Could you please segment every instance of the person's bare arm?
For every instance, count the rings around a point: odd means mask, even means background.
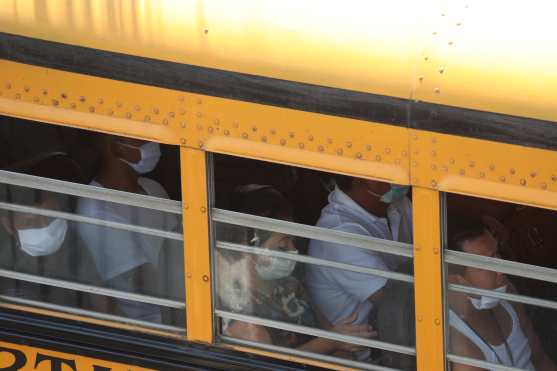
[[[466,337],[459,332],[451,328],[450,335],[450,352],[456,355],[480,360],[484,361],[485,360],[481,350]],[[452,363],[451,368],[452,371],[482,371],[487,369],[462,364]]]

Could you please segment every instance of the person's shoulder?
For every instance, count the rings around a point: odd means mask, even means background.
[[[162,185],[153,179],[144,177],[140,177],[138,180],[139,185],[144,189],[147,195],[162,198],[169,198],[168,194]]]

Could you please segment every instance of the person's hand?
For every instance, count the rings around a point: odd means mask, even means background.
[[[353,314],[341,320],[337,323],[331,327],[330,331],[339,333],[345,335],[359,337],[367,339],[377,337],[377,332],[373,330],[373,327],[367,324],[354,324],[357,318],[358,309]],[[354,352],[363,350],[367,347],[347,343],[338,341],[335,341],[335,349],[343,351]]]

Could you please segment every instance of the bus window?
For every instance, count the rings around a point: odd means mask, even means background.
[[[4,164],[0,173],[0,293],[3,302],[40,308],[183,333],[185,316],[182,220],[180,202],[171,200],[161,181],[163,171],[157,169],[159,163],[176,164],[174,159],[168,160],[161,155],[178,157],[176,153],[156,143],[64,128],[78,142],[58,141],[57,146],[30,150],[12,148],[9,157],[14,160]],[[25,138],[33,138],[49,130],[55,134],[59,128],[44,124],[25,123]],[[80,147],[82,156],[75,151]],[[175,182],[180,183],[176,174]]]
[[[213,267],[215,274],[215,307],[219,334],[222,341],[311,357],[370,370],[377,364],[398,369],[415,369],[414,295],[413,291],[411,203],[407,187],[331,174],[322,173],[240,159],[236,165],[233,157],[214,155],[215,203],[211,216],[213,223]],[[319,187],[309,196],[311,200],[298,204],[297,190],[307,189],[306,181]],[[322,208],[317,213],[307,207]],[[319,215],[316,220],[311,221],[311,215]]]
[[[537,208],[462,196],[446,195],[447,212],[445,250],[446,307],[448,339],[447,348],[452,370],[469,370],[471,365],[480,369],[496,369],[500,365],[525,370],[556,370],[557,354],[554,345],[557,334],[557,327],[553,326],[557,319],[557,251],[554,246],[557,241],[557,212]]]

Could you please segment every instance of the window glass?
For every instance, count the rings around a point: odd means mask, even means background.
[[[449,361],[453,370],[468,370],[470,365],[477,361],[527,370],[556,370],[557,353],[554,346],[557,330],[552,324],[557,318],[557,252],[554,248],[554,242],[557,236],[557,212],[535,208],[462,196],[448,195],[447,200],[448,219],[446,232],[445,271],[447,288],[446,299]],[[478,364],[479,369],[491,369],[490,364]],[[467,357],[463,361],[453,357]]]
[[[4,163],[0,174],[0,294],[4,301],[58,310],[101,318],[161,327],[183,328],[185,313],[182,221],[179,203],[171,199],[163,184],[168,184],[163,174],[173,168],[178,175],[177,152],[156,143],[65,128],[66,136],[58,137],[57,146],[31,150],[10,148],[10,162]],[[25,137],[33,138],[46,130],[57,134],[58,128],[49,125],[27,123]],[[173,180],[179,185],[179,176]]]
[[[367,368],[378,365],[401,369],[415,369],[415,355],[414,303],[411,249],[412,228],[411,221],[411,203],[407,188],[373,181],[316,172],[240,159],[236,167],[233,157],[214,156],[216,208],[212,210],[214,246],[213,253],[213,266],[215,278],[215,302],[217,331],[224,340],[251,341],[250,345],[267,344],[277,351],[310,352],[314,358],[335,357],[336,363],[357,362],[358,367]],[[307,189],[309,185],[316,187],[313,192]]]

